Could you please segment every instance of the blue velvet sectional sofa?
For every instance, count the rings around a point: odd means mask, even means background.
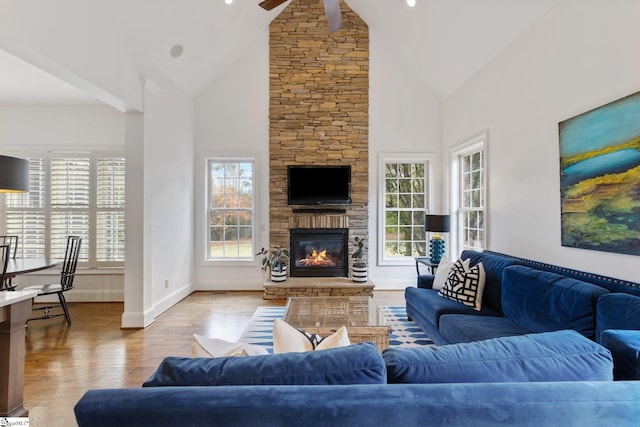
[[[407,314],[439,345],[477,341],[500,337],[514,336],[567,329],[575,330],[584,336],[603,345],[613,352],[616,379],[640,380],[640,284],[543,263],[490,251],[481,252],[465,251],[461,254],[461,259],[470,259],[470,267],[482,262],[486,277],[481,309],[477,310],[441,296],[432,287],[434,276],[430,275],[419,276],[417,286],[406,288],[405,293]]]
[[[210,359],[167,357],[141,388],[88,390],[74,408],[79,427],[212,426],[434,426],[566,426],[640,426],[640,384],[638,372],[640,301],[639,285],[493,253],[464,252],[462,256],[484,264],[487,283],[480,311],[441,297],[430,286],[434,277],[419,277],[419,287],[406,289],[407,313],[441,345],[412,348],[391,347],[380,353],[372,342],[313,352]]]

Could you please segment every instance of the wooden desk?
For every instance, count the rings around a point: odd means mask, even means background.
[[[20,291],[10,292],[0,292],[0,417],[20,417],[27,416],[28,412],[24,407],[23,390],[24,382],[25,350],[25,324],[31,313],[31,299],[38,294],[34,291]]]
[[[28,412],[24,407],[23,391],[24,381],[25,351],[25,330],[27,319],[31,316],[32,304],[32,299],[37,295],[37,291],[0,291],[0,417],[20,417],[27,416]],[[7,274],[12,275],[23,274],[46,269],[59,265],[62,261],[42,257],[36,258],[10,259],[8,263]]]

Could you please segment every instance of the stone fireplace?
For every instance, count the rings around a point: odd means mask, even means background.
[[[291,256],[290,267],[290,277],[348,277],[348,229],[340,229],[321,228],[313,229],[300,229],[296,228],[290,230],[290,252]]]
[[[349,254],[353,252],[353,237],[368,237],[368,187],[369,151],[368,137],[369,85],[369,35],[367,25],[342,0],[343,29],[329,33],[323,3],[317,0],[294,0],[270,23],[269,152],[270,187],[269,238],[271,246],[291,247],[291,229],[348,229],[345,272],[340,271],[340,276],[348,276],[351,260]],[[287,205],[287,169],[288,165],[351,165],[351,204],[334,209]]]

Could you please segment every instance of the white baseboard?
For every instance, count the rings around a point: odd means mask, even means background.
[[[129,328],[133,328],[137,329],[144,328],[148,326],[154,322],[154,318],[152,314],[152,308],[143,312],[127,312],[123,313],[121,320],[121,328],[125,329]]]

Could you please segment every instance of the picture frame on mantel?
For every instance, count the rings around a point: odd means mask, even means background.
[[[640,256],[640,91],[559,123],[561,214],[561,246]]]

